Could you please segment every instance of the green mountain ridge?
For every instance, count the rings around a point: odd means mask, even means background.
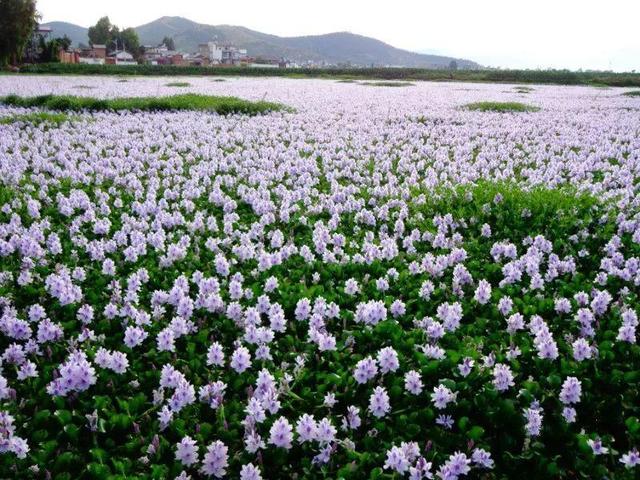
[[[156,45],[166,36],[173,37],[177,49],[187,52],[196,52],[199,44],[212,41],[231,44],[241,48],[246,48],[250,56],[266,58],[285,58],[291,61],[300,63],[308,61],[331,64],[350,64],[358,66],[393,66],[435,68],[448,66],[451,61],[455,60],[460,68],[479,68],[478,64],[472,61],[439,55],[422,54],[399,49],[376,39],[347,32],[336,32],[327,34],[291,37],[283,37],[258,32],[241,26],[200,24],[182,17],[162,17],[154,21],[135,28],[143,45]],[[55,36],[69,35],[75,45],[88,43],[86,28],[65,22],[51,22],[44,24],[53,28]]]

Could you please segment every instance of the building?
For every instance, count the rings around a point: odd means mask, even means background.
[[[80,63],[80,55],[79,51],[75,50],[66,51],[62,48],[60,48],[58,54],[59,63],[74,64]]]
[[[145,62],[152,65],[185,65],[186,63],[183,53],[173,50],[168,49],[164,44],[157,46],[144,46],[144,53],[143,57]]]
[[[106,45],[98,44],[96,44],[92,46],[93,57],[97,58],[106,59],[107,53],[107,49]]]
[[[229,45],[222,47],[222,59],[221,63],[224,65],[237,65],[246,64],[248,59],[247,50],[245,49],[240,49]]]
[[[208,42],[199,45],[197,54],[191,57],[193,64],[204,65],[239,65],[248,63],[247,49],[241,49],[231,45],[219,45],[214,42]]]
[[[91,46],[93,47],[81,49],[79,55],[78,63],[85,64],[97,64],[102,65],[106,63],[107,51],[106,45],[99,44],[95,44]]]
[[[209,65],[221,64],[223,57],[223,49],[213,42],[207,42],[199,45],[198,52],[195,58],[207,59]]]
[[[121,51],[116,51],[109,55],[106,59],[106,64],[117,65],[136,65],[138,64],[135,60],[132,54],[123,50],[119,50]]]

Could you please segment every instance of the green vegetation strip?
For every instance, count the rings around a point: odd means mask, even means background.
[[[21,73],[40,74],[102,75],[132,76],[137,75],[182,76],[233,76],[307,78],[323,78],[336,79],[347,78],[412,81],[416,80],[509,83],[524,84],[528,83],[570,85],[604,84],[609,86],[628,87],[640,87],[640,73],[586,72],[563,70],[459,70],[408,68],[284,68],[278,69],[266,68],[227,67],[223,68],[211,67],[154,65],[141,65],[131,66],[48,63],[21,66]]]
[[[29,123],[34,125],[47,124],[58,126],[62,123],[76,119],[78,117],[73,117],[63,113],[39,112],[34,112],[27,114],[13,115],[4,117],[0,117],[0,125],[6,125],[20,122]]]
[[[534,112],[540,110],[539,107],[529,105],[517,102],[478,102],[474,103],[466,104],[466,108],[470,110],[480,111],[487,112],[485,111],[502,112]]]
[[[635,91],[630,91],[623,93],[623,95],[631,97],[640,97],[640,90],[633,90]]]
[[[414,86],[415,84],[408,82],[402,82],[394,81],[396,82],[390,81],[377,81],[373,82],[361,82],[360,85],[380,87],[397,87]]]
[[[254,115],[274,111],[290,111],[291,109],[281,104],[263,101],[255,102],[234,97],[211,96],[192,94],[185,94],[165,97],[140,97],[105,99],[86,97],[48,95],[33,97],[22,97],[14,95],[0,98],[0,104],[18,107],[38,107],[61,111],[119,111],[123,110],[142,111],[159,111],[192,110],[216,112],[223,115],[236,113]]]
[[[192,85],[188,82],[169,82],[171,83],[167,83],[166,86],[171,87],[189,87]]]

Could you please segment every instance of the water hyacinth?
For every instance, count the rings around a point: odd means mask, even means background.
[[[638,468],[636,375],[640,369],[637,287],[640,283],[640,123],[637,100],[615,88],[538,86],[526,95],[538,112],[506,113],[471,111],[460,106],[489,99],[518,100],[522,95],[507,85],[418,82],[405,88],[366,88],[357,83],[246,77],[219,82],[193,76],[191,91],[279,101],[296,109],[251,117],[200,112],[78,112],[61,123],[9,121],[36,111],[0,105],[0,157],[0,477],[145,478],[368,478],[385,475],[416,479],[493,475],[499,478],[566,476],[625,478]],[[92,76],[81,79],[98,98],[173,94],[165,77],[136,77],[124,85],[115,78]],[[74,94],[77,77],[0,76],[0,95]]]

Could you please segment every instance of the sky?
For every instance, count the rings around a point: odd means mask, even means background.
[[[38,0],[37,5],[43,22],[65,21],[84,26],[91,26],[101,17],[107,15],[113,23],[123,28],[138,26],[164,16],[182,16],[200,23],[241,25],[257,31],[283,36],[293,36],[345,31],[373,37],[403,49],[466,58],[487,66],[507,68],[556,68],[640,71],[640,0],[539,0],[527,2],[520,0],[200,0]]]

